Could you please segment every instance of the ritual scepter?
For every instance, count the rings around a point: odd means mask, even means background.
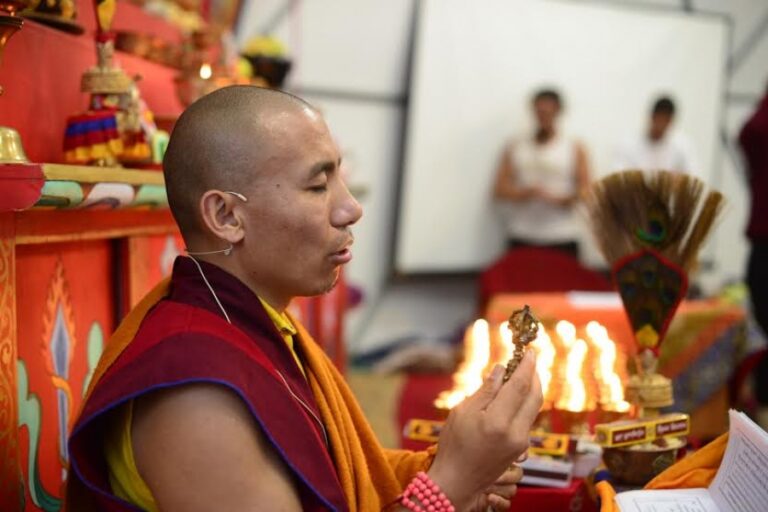
[[[513,312],[508,321],[508,327],[511,331],[514,348],[512,356],[507,362],[503,379],[503,384],[508,381],[524,357],[526,348],[537,337],[539,326],[539,321],[533,314],[529,306],[525,305],[522,309]],[[412,440],[431,442],[436,442],[444,425],[444,421],[438,421],[419,419],[410,419],[404,428],[404,436]],[[450,407],[445,407],[439,396],[434,405],[440,410],[447,413]],[[544,447],[532,447],[530,451],[534,453],[539,452],[543,454],[548,449]],[[555,442],[558,446],[563,444]]]
[[[503,382],[507,382],[523,359],[527,345],[531,343],[536,337],[538,333],[539,323],[538,319],[532,313],[529,306],[525,305],[523,309],[514,311],[510,317],[508,323],[508,327],[512,332],[512,339],[514,346],[514,350],[512,358],[508,361],[503,378]]]

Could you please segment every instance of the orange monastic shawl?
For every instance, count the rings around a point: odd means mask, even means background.
[[[670,489],[703,488],[708,487],[714,478],[718,470],[728,443],[728,433],[722,435],[699,450],[692,455],[682,459],[658,475],[646,485],[644,489]],[[597,486],[597,491],[601,498],[601,512],[620,512],[613,499],[616,493],[608,482],[600,482]]]
[[[351,512],[378,512],[396,501],[399,494],[418,471],[429,468],[436,449],[419,452],[400,450],[390,450],[382,448],[345,381],[324,353],[299,322],[292,320],[298,328],[298,342],[304,355],[310,385],[329,436],[334,463]],[[134,338],[144,318],[151,308],[168,294],[170,279],[166,279],[156,286],[126,317],[112,336],[95,371],[86,396],[90,395],[96,384]],[[70,510],[75,510],[73,501],[79,492],[70,485],[67,502]]]

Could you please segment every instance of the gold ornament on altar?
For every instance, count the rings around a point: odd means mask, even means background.
[[[64,160],[68,163],[84,165],[111,166],[129,163],[143,165],[153,162],[151,142],[157,131],[152,114],[142,100],[136,83],[141,77],[129,77],[114,61],[115,33],[110,30],[116,6],[116,0],[95,0],[94,5],[98,26],[95,39],[97,58],[97,65],[82,73],[81,90],[90,94],[88,109],[68,118],[64,141]]]
[[[114,63],[114,54],[115,34],[110,30],[116,7],[116,0],[95,0],[95,8],[98,27],[96,38],[97,65],[84,73],[81,82],[81,91],[92,94],[126,94],[130,92],[133,81],[121,68]]]
[[[249,76],[254,80],[263,80],[263,87],[282,88],[292,66],[292,61],[288,58],[286,46],[278,39],[273,36],[260,35],[250,38],[244,45],[241,54],[247,66]]]
[[[0,65],[2,65],[4,49],[8,41],[22,26],[24,21],[19,15],[19,11],[27,5],[26,0],[0,0]],[[2,86],[0,86],[0,94],[2,94]]]
[[[84,33],[84,28],[76,22],[77,14],[76,0],[29,0],[29,5],[27,9],[22,12],[23,16],[34,20],[38,22],[69,33],[80,34]]]
[[[19,12],[27,3],[21,0],[0,0],[0,64],[2,64],[3,51],[6,44],[12,35],[22,27],[23,23],[23,19],[19,16]]]
[[[236,56],[233,51],[232,35],[225,32],[220,32],[210,27],[195,31],[189,36],[184,44],[179,74],[174,79],[177,95],[180,102],[184,107],[188,106],[199,98],[220,88],[232,85],[252,85],[265,86],[266,82],[261,82],[239,74]]]
[[[638,373],[631,376],[626,387],[626,399],[641,406],[644,417],[657,417],[661,408],[674,405],[673,390],[671,380],[657,373],[657,360],[650,351],[643,351],[639,357],[642,368]]]
[[[114,49],[114,40],[109,39],[96,43],[97,57],[97,65],[84,72],[81,81],[81,91],[92,94],[126,94],[130,92],[133,81],[120,67],[115,65],[113,61]]]

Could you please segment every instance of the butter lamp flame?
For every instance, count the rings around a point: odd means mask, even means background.
[[[201,79],[206,80],[210,79],[212,76],[212,69],[210,64],[206,63],[205,63],[201,65],[199,73]]]
[[[483,319],[477,319],[466,335],[464,360],[454,376],[454,386],[452,390],[442,392],[435,401],[435,406],[441,409],[451,409],[460,403],[467,397],[471,395],[481,387],[485,370],[490,360],[490,335],[488,322]]]

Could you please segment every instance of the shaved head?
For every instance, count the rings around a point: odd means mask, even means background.
[[[203,193],[208,190],[240,191],[253,181],[263,163],[271,157],[272,133],[281,116],[313,112],[314,108],[300,98],[284,92],[251,86],[232,86],[220,89],[201,98],[186,109],[175,124],[163,162],[164,175],[170,208],[185,239],[201,232],[202,226],[198,203]]]
[[[216,265],[236,277],[275,309],[282,312],[293,297],[316,295],[328,291],[338,279],[339,269],[351,259],[350,246],[353,240],[350,228],[362,215],[362,210],[343,182],[339,149],[320,113],[302,100],[286,93],[249,86],[234,86],[217,90],[195,102],[182,114],[175,126],[163,163],[170,207],[183,235],[190,256]]]

